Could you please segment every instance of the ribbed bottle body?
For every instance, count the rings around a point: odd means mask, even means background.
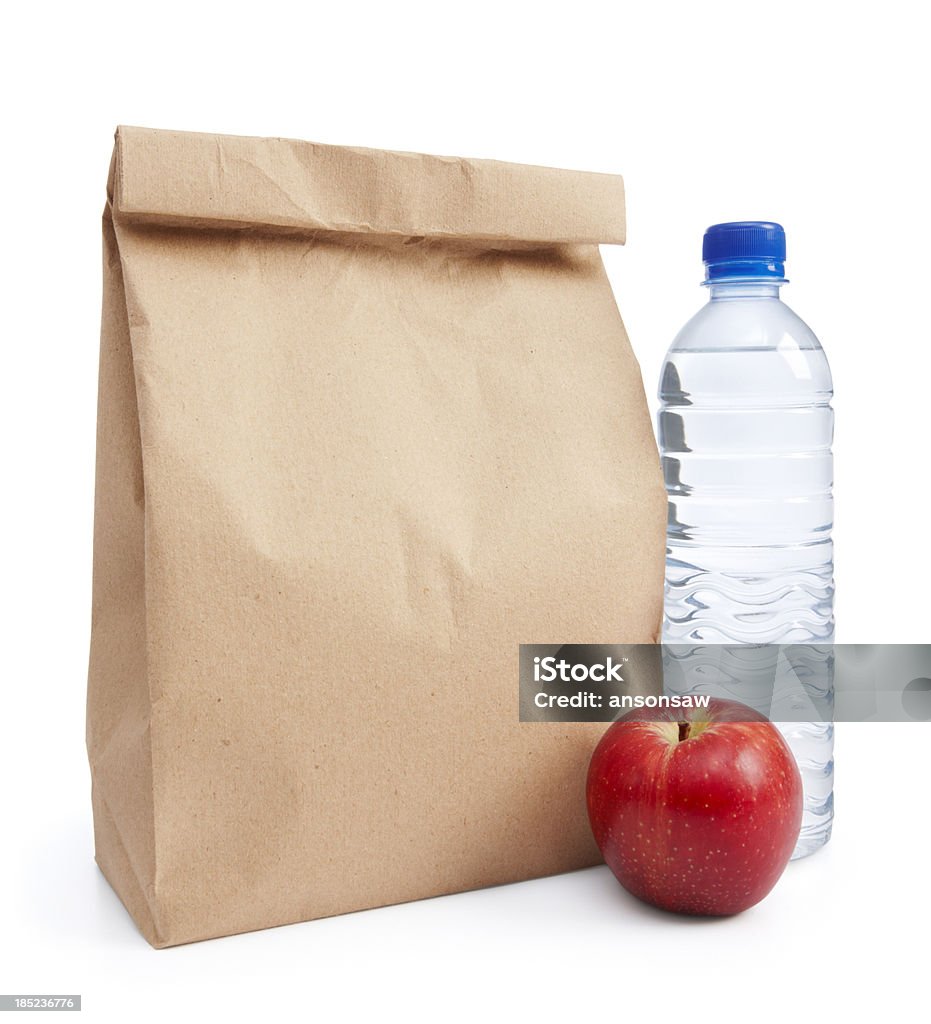
[[[739,282],[713,288],[711,301],[682,330],[667,354],[660,383],[659,437],[669,502],[664,642],[679,645],[754,644],[830,644],[833,640],[832,454],[833,423],[831,374],[824,352],[809,328],[779,299],[777,286]],[[833,726],[822,723],[787,723],[781,726],[799,761],[806,793],[805,815],[797,855],[811,852],[828,839],[832,819]]]

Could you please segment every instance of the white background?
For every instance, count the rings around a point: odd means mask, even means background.
[[[83,702],[88,639],[101,213],[113,128],[119,124],[299,138],[622,172],[628,188],[629,245],[604,255],[652,399],[664,347],[699,303],[701,231],[718,219],[769,218],[788,228],[790,286],[784,296],[820,335],[836,372],[837,639],[849,642],[920,642],[927,637],[927,447],[929,188],[927,31],[919,3],[538,3],[204,3],[18,4],[3,12],[3,304],[3,667],[0,752],[0,992],[81,992],[91,1021],[234,1018],[344,1020],[487,1018],[493,1020],[708,1020],[918,1017],[926,1013],[927,823],[927,726],[841,725],[837,745],[837,825],[830,848],[789,869],[769,899],[743,916],[719,922],[680,920],[651,911],[626,896],[605,869],[158,952],[147,947],[93,866],[88,777],[83,746]]]

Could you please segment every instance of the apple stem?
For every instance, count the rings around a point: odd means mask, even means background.
[[[678,738],[679,742],[686,740],[689,736],[690,723],[686,722],[678,722]]]

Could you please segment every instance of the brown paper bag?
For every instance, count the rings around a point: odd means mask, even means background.
[[[104,282],[88,731],[98,863],[150,943],[163,946],[554,873],[597,862],[582,795],[587,760],[601,726],[518,724],[518,643],[651,642],[660,617],[665,499],[641,382],[596,246],[625,240],[621,178],[488,162],[321,146],[308,143],[122,128],[118,131],[104,222]]]

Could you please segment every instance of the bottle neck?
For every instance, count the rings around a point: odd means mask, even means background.
[[[779,298],[779,288],[786,282],[781,279],[744,279],[740,280],[718,280],[705,283],[709,290],[711,301],[735,299]]]

